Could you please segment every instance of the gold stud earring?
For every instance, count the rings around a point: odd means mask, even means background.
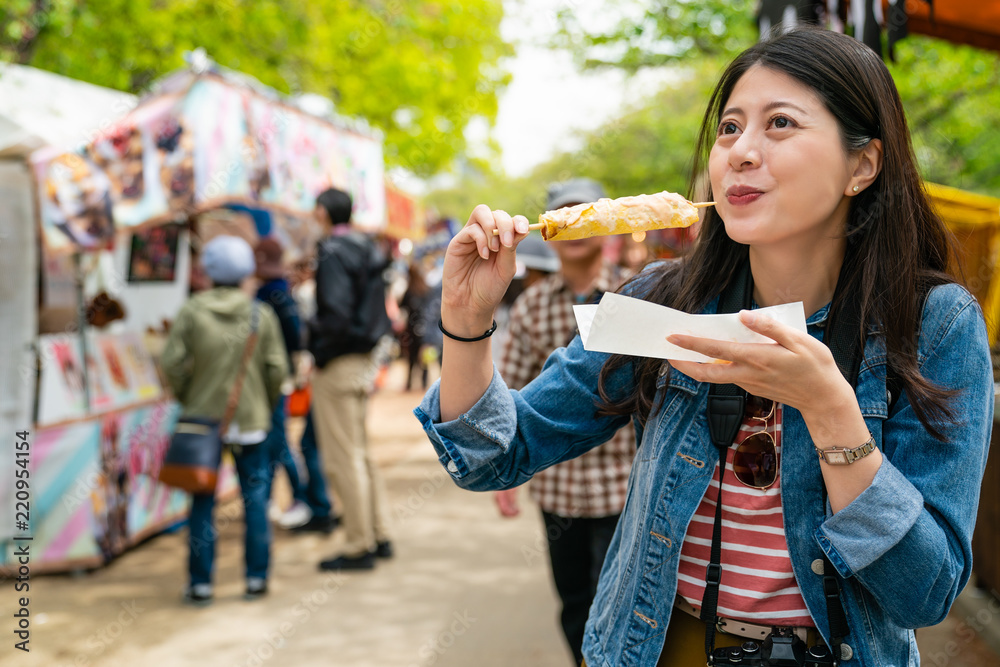
[[[854,185],[856,186],[853,186],[853,192],[857,193],[859,190],[860,189],[858,185]]]

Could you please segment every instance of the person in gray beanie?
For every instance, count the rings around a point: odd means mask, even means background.
[[[256,264],[253,249],[243,238],[223,235],[212,238],[202,249],[200,260],[204,270],[215,286],[238,287],[244,279],[253,274],[256,269]]]
[[[191,297],[181,308],[173,322],[160,362],[171,389],[182,407],[182,416],[221,419],[243,357],[248,334],[256,319],[257,340],[248,361],[234,417],[227,432],[222,435],[223,444],[233,452],[245,509],[246,599],[257,599],[266,593],[269,564],[270,531],[266,515],[269,455],[261,445],[271,426],[271,416],[281,396],[280,386],[289,371],[285,347],[276,315],[268,305],[254,302],[239,285],[255,271],[254,251],[245,240],[231,236],[217,236],[203,246],[200,261],[214,286]],[[185,602],[202,605],[212,602],[212,574],[216,531],[213,527],[214,494],[194,494],[189,519],[189,584],[184,595]]]

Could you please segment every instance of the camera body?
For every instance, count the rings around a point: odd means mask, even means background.
[[[761,643],[751,640],[744,642],[741,646],[715,649],[711,655],[710,664],[718,666],[780,667],[833,667],[838,664],[829,648],[822,644],[807,648],[805,642],[789,629],[774,627],[772,631]]]

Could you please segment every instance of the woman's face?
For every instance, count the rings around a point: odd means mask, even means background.
[[[785,74],[757,65],[749,69],[736,84],[724,107],[709,161],[709,170],[717,211],[724,222],[728,236],[739,243],[761,246],[791,241],[813,242],[843,234],[849,205],[848,192],[855,163],[845,152],[836,120],[814,91]]]

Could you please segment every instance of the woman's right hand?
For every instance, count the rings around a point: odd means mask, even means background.
[[[441,316],[446,328],[457,335],[474,337],[490,327],[495,309],[503,297],[516,271],[515,250],[517,243],[528,234],[528,220],[523,216],[511,216],[504,211],[492,210],[487,205],[479,205],[473,211],[466,226],[451,240],[445,255],[442,280],[442,305]],[[499,235],[494,235],[493,229],[499,230]]]

